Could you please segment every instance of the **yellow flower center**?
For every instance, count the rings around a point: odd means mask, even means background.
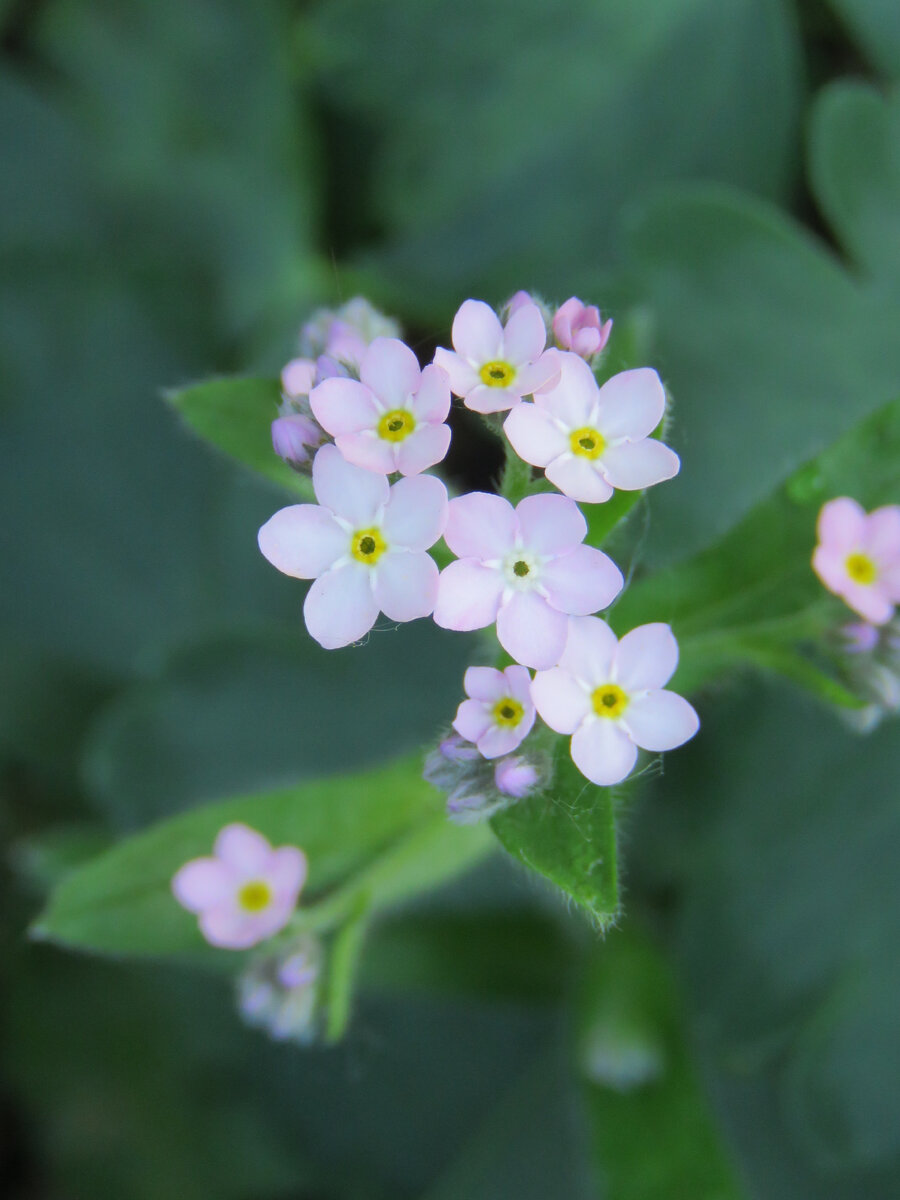
[[[496,360],[487,363],[482,366],[479,373],[483,383],[490,387],[505,387],[513,381],[516,373],[515,368],[507,362]]]
[[[375,565],[387,548],[387,544],[381,536],[381,531],[375,527],[359,530],[354,533],[351,542],[351,553],[353,557],[357,561],[369,566]]]
[[[603,452],[606,446],[605,438],[595,429],[590,427],[583,427],[570,432],[570,442],[571,450],[574,455],[592,460],[597,459]]]
[[[848,556],[845,562],[846,571],[850,578],[856,583],[864,585],[870,585],[874,583],[878,574],[876,566],[872,559],[864,554],[856,552]]]
[[[272,899],[272,891],[268,883],[263,880],[251,880],[244,884],[239,890],[237,898],[241,908],[250,913],[257,913],[263,911],[270,903]]]
[[[595,688],[591,698],[594,711],[597,716],[609,718],[617,718],[623,713],[628,704],[628,696],[617,684],[609,683]]]
[[[383,414],[378,422],[377,431],[380,438],[390,442],[401,442],[415,430],[416,423],[412,413],[404,409],[395,409]]]
[[[503,697],[495,704],[493,710],[493,717],[495,724],[503,727],[510,728],[517,726],[524,716],[524,708],[520,702],[511,697]]]

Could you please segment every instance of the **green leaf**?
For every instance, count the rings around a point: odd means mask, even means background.
[[[830,5],[842,19],[870,62],[887,77],[900,78],[900,12],[894,0],[828,0]]]
[[[172,875],[188,859],[210,854],[215,835],[227,823],[240,820],[263,833],[274,845],[291,844],[302,846],[309,860],[309,876],[299,912],[302,919],[317,899],[342,883],[344,899],[334,907],[337,917],[365,891],[374,907],[395,902],[457,873],[486,852],[490,840],[483,829],[457,828],[447,822],[436,793],[422,781],[419,756],[355,775],[321,780],[260,795],[237,797],[185,813],[126,840],[62,880],[34,929],[35,935],[83,949],[122,954],[172,954],[201,950],[204,944],[193,917],[177,905],[169,890]]]
[[[491,824],[498,838],[507,851],[527,866],[545,876],[583,908],[602,930],[616,919],[620,906],[618,887],[615,806],[612,790],[591,785],[578,771],[570,757],[568,739],[556,739],[553,780],[550,788],[518,802],[493,818]]]
[[[299,475],[273,451],[270,425],[277,415],[281,396],[280,382],[276,379],[242,378],[214,380],[184,389],[167,393],[167,400],[196,434],[232,458],[285,488],[309,500],[313,499],[311,480]]]

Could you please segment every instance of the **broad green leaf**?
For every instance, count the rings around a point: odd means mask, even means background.
[[[278,380],[257,378],[213,380],[184,389],[167,393],[168,401],[195,433],[237,461],[285,488],[311,501],[313,497],[311,481],[296,472],[273,451],[270,425],[277,415],[282,392]]]
[[[237,797],[185,813],[124,841],[63,880],[34,928],[37,936],[84,949],[121,954],[168,954],[196,951],[204,946],[194,918],[179,907],[170,893],[171,878],[180,865],[195,857],[210,854],[216,834],[227,823],[240,820],[261,831],[274,845],[301,845],[309,860],[309,876],[300,911],[343,883],[343,900],[330,900],[338,917],[353,907],[361,890],[373,906],[396,901],[456,873],[485,853],[489,840],[483,829],[459,829],[446,821],[438,795],[422,781],[419,756],[364,773],[317,781],[260,795]]]
[[[601,930],[615,920],[620,908],[618,886],[615,805],[612,789],[597,787],[589,783],[571,762],[568,739],[556,739],[553,782],[548,789],[518,802],[493,818],[491,824],[498,838],[507,851],[531,869],[545,876],[583,908]]]
[[[900,12],[894,0],[827,0],[854,37],[866,57],[877,69],[890,78],[900,78]]]

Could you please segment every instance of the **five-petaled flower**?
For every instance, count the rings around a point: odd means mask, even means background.
[[[380,610],[393,621],[404,622],[431,614],[438,591],[438,569],[426,550],[440,538],[447,519],[447,493],[443,484],[433,476],[404,477],[391,487],[385,476],[345,462],[337,446],[328,445],[319,450],[313,463],[312,480],[318,504],[292,505],[277,512],[259,531],[259,548],[272,565],[290,576],[315,580],[304,602],[304,617],[311,636],[327,649],[342,647],[362,638],[372,627]]]
[[[307,875],[307,860],[302,850],[293,846],[274,847],[258,832],[241,823],[224,826],[216,838],[212,857],[201,857],[187,862],[176,872],[171,885],[176,900],[189,911],[198,915],[201,933],[210,944],[221,948],[244,949],[272,936],[287,924]]]
[[[388,475],[398,471],[405,475],[417,474],[444,459],[452,436],[446,422],[450,407],[450,389],[447,374],[435,364],[421,370],[413,351],[398,339],[376,338],[362,355],[359,381],[333,377],[318,384],[310,393],[310,406],[318,422],[333,438],[347,462]]]
[[[626,778],[635,765],[638,746],[655,752],[672,749],[692,738],[699,726],[698,715],[684,698],[663,688],[677,667],[678,645],[668,625],[657,623],[636,627],[618,641],[609,626],[597,617],[572,618],[566,647],[557,667],[537,673],[532,683],[532,696],[540,716],[556,733],[571,734],[571,754],[576,767],[597,785],[612,785]]]
[[[513,310],[504,328],[494,311],[483,301],[466,300],[457,312],[452,327],[453,352],[440,347],[436,352],[434,362],[448,373],[452,391],[463,399],[468,408],[483,414],[507,410],[520,402],[523,397],[547,386],[559,375],[557,351],[545,351],[547,336],[543,315],[537,305],[525,301]]]
[[[559,353],[561,373],[558,382],[534,398],[534,403],[516,405],[504,422],[504,430],[517,454],[526,462],[544,468],[547,478],[569,497],[582,502],[601,503],[611,498],[614,489],[639,490],[675,476],[680,468],[679,458],[669,447],[649,436],[662,419],[665,409],[665,392],[656,372],[646,367],[618,373],[599,388],[589,364],[574,354]]]
[[[441,573],[434,620],[444,628],[470,631],[496,622],[498,641],[517,662],[539,670],[557,664],[566,642],[568,614],[586,615],[607,607],[623,587],[623,576],[611,559],[600,550],[581,544],[587,532],[586,519],[573,501],[562,496],[545,494],[527,497],[515,508],[501,496],[476,491],[451,500],[444,540],[458,558]]]
[[[868,514],[856,501],[848,497],[841,497],[824,504],[818,519],[819,542],[814,551],[812,565],[822,582],[865,619],[876,625],[883,625],[893,617],[895,604],[900,603],[900,506],[894,505],[879,508]]]
[[[453,726],[462,737],[476,744],[479,751],[485,758],[492,759],[509,753],[517,748],[531,730],[535,719],[535,711],[530,692],[531,675],[523,666],[511,666],[502,671],[487,667],[469,667],[464,678],[464,686],[468,699],[460,704]]]

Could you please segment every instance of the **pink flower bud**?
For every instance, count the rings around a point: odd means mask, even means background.
[[[600,353],[607,343],[612,327],[612,320],[602,323],[599,309],[595,306],[587,306],[575,297],[571,297],[557,311],[553,318],[552,327],[558,346],[562,349],[573,352],[586,359]]]
[[[494,781],[498,790],[505,795],[520,799],[532,792],[539,781],[539,773],[536,767],[526,759],[517,756],[504,758],[497,764],[494,774]]]
[[[279,417],[272,422],[271,431],[273,447],[277,455],[293,466],[301,466],[309,462],[311,455],[310,451],[318,446],[324,440],[322,430],[311,420],[298,414]]]
[[[307,396],[312,389],[316,381],[317,364],[313,361],[305,358],[296,358],[287,363],[281,374],[281,383],[284,394],[288,397]]]

